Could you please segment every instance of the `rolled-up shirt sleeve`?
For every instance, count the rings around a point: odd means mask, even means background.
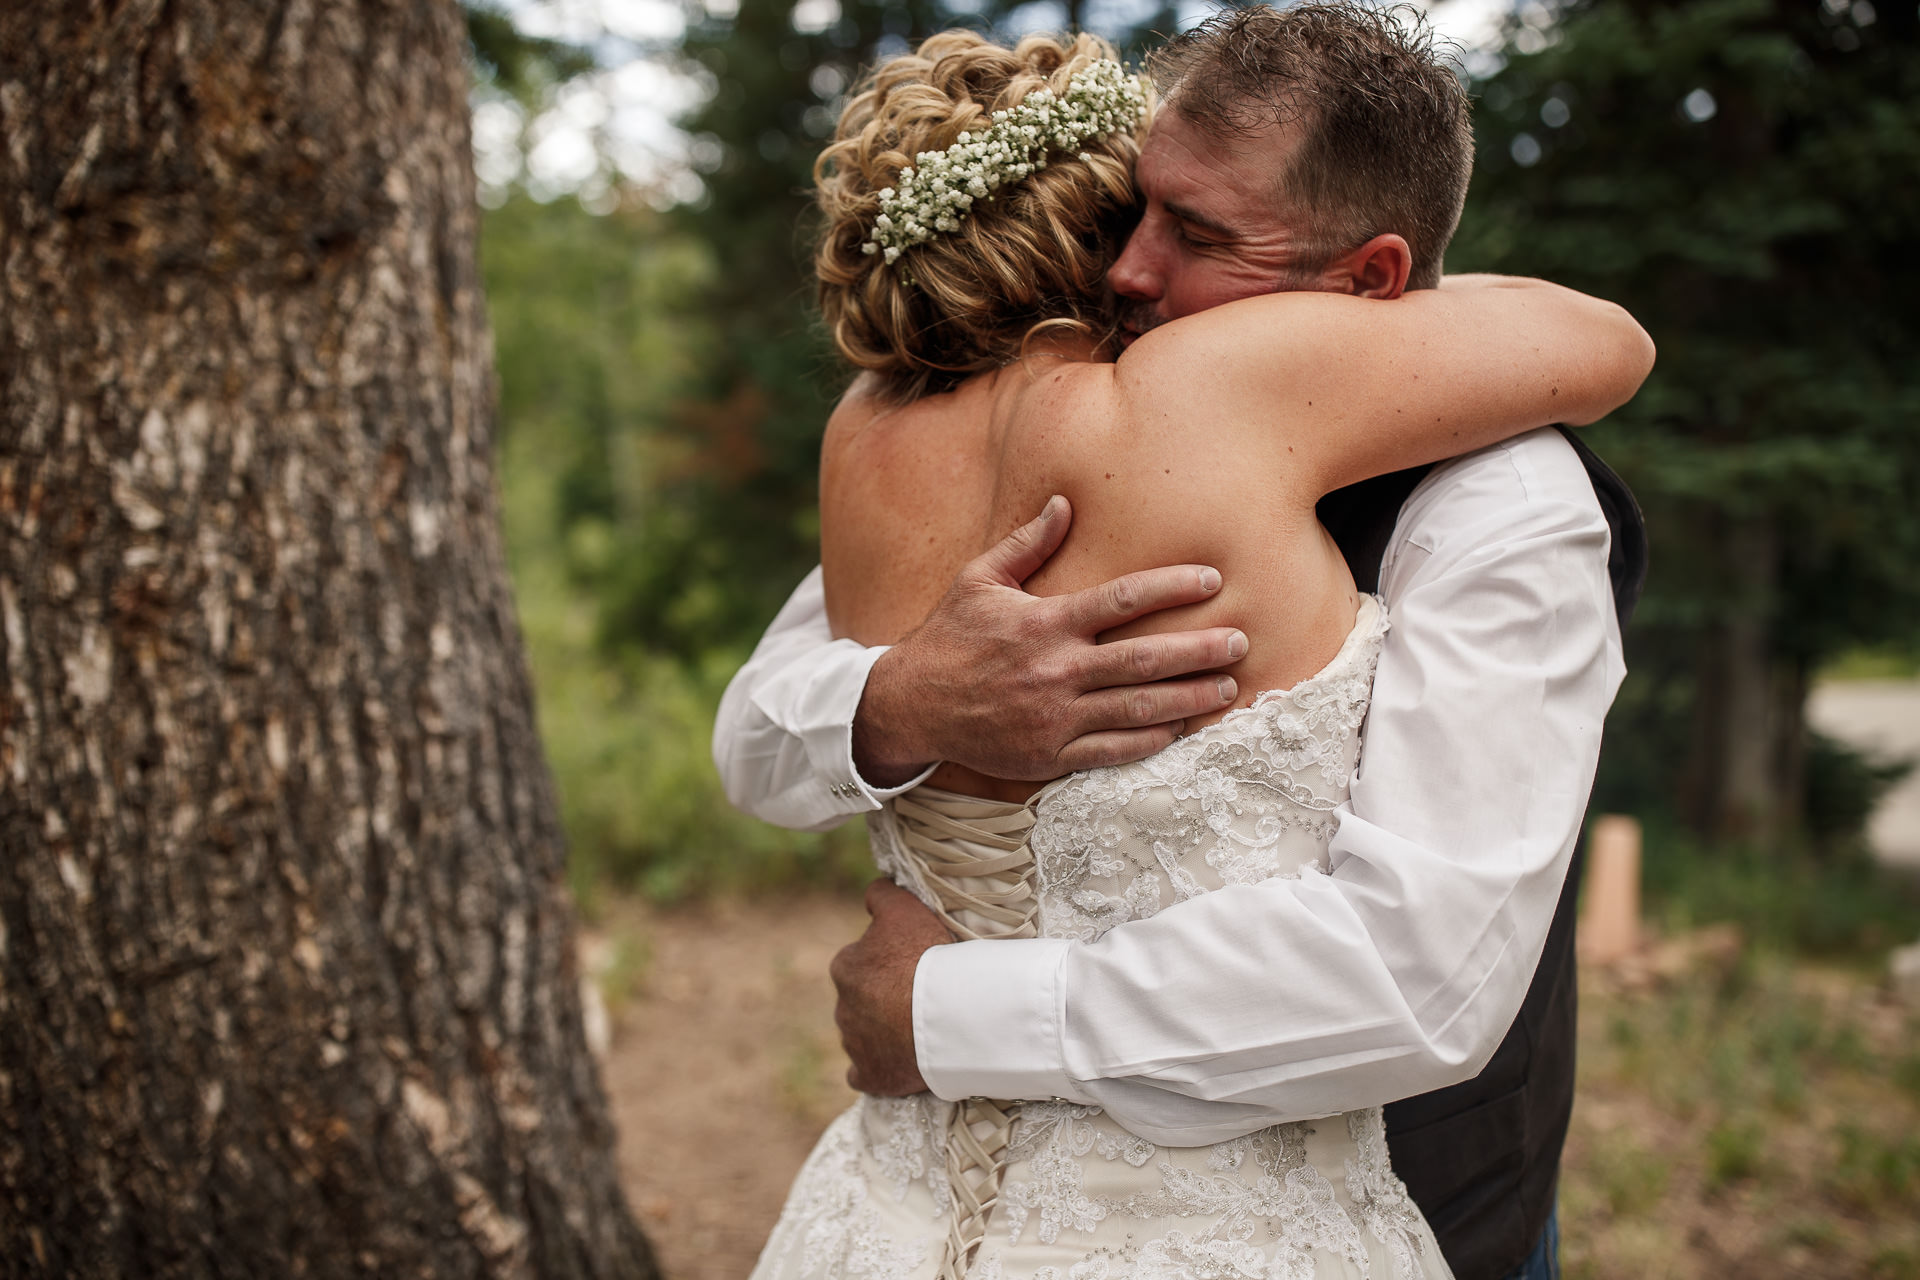
[[[887,649],[833,638],[827,616],[821,570],[816,567],[798,586],[722,696],[712,742],[714,762],[729,801],[748,814],[774,824],[798,830],[827,830],[924,781],[925,773],[896,788],[872,788],[859,775],[852,753],[852,725],[871,667]]]
[[[1380,577],[1390,623],[1351,794],[1331,845],[1328,872],[1219,890],[1114,928],[1094,942],[968,942],[929,949],[916,969],[914,1020],[920,1071],[938,1096],[1057,1097],[1101,1106],[1134,1133],[1171,1146],[1219,1142],[1269,1125],[1384,1103],[1470,1078],[1483,1067],[1515,1018],[1540,956],[1592,786],[1604,716],[1625,671],[1606,566],[1609,532],[1583,467],[1563,439],[1549,430],[1436,467],[1405,504]]]

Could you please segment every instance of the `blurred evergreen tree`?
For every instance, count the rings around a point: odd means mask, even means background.
[[[611,637],[689,656],[715,646],[748,641],[816,558],[818,437],[843,381],[811,313],[809,255],[811,165],[834,124],[843,92],[884,43],[899,48],[948,23],[934,0],[826,0],[740,0],[736,13],[692,24],[682,51],[711,77],[712,97],[683,125],[696,139],[696,158],[704,162],[707,197],[675,214],[681,229],[708,244],[720,266],[708,288],[695,298],[692,319],[715,329],[711,355],[676,415],[676,428],[690,446],[690,464],[663,486],[645,519],[643,553],[622,560],[603,617]]]
[[[680,315],[714,275],[706,245],[675,230],[666,216],[632,201],[603,216],[590,213],[570,198],[543,205],[518,194],[483,217],[482,265],[491,307],[503,440],[518,466],[536,468],[555,489],[554,521],[576,579],[595,580],[632,549],[622,528],[644,518],[656,478],[688,465],[663,425],[704,359],[709,335]]]
[[[475,84],[493,87],[524,102],[533,100],[541,90],[592,70],[596,64],[592,52],[564,41],[528,36],[519,31],[508,14],[485,0],[474,0],[462,6],[467,26],[470,56]]]
[[[1914,5],[1863,0],[1634,0],[1525,12],[1510,32],[1503,66],[1478,82],[1478,170],[1449,267],[1538,274],[1622,302],[1649,328],[1659,347],[1659,364],[1639,397],[1590,437],[1634,486],[1646,508],[1654,549],[1653,578],[1628,648],[1635,671],[1617,707],[1597,803],[1609,807],[1666,808],[1706,835],[1775,842],[1805,829],[1809,811],[1836,803],[1831,759],[1811,771],[1804,708],[1810,675],[1851,645],[1914,637],[1920,621],[1920,383],[1911,372],[1920,326],[1920,268],[1909,246],[1920,215],[1920,62]]]

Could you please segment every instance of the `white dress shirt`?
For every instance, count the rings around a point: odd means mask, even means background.
[[[1217,890],[1113,929],[1092,944],[1056,939],[973,941],[929,949],[917,968],[912,1014],[920,1071],[941,1097],[1060,1098],[1102,1106],[1127,1128],[1163,1146],[1215,1143],[1276,1123],[1333,1114],[1425,1092],[1477,1075],[1509,1029],[1537,966],[1592,785],[1604,717],[1625,671],[1607,569],[1609,530],[1581,462],[1555,430],[1541,430],[1435,467],[1405,502],[1384,559],[1378,590],[1390,613],[1358,770],[1331,846],[1330,874]],[[851,723],[877,650],[830,638],[818,570],[797,589],[722,700],[713,750],[729,799],[749,813],[785,826],[823,830],[904,790],[867,787],[851,760]]]

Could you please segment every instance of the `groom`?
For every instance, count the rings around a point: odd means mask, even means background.
[[[1644,567],[1643,543],[1630,496],[1595,458],[1549,430],[1434,467],[1382,478],[1329,497],[1321,510],[1363,589],[1379,590],[1391,615],[1351,802],[1330,847],[1331,873],[1201,896],[1087,944],[1055,939],[956,944],[914,898],[885,884],[869,890],[873,924],[834,964],[853,1084],[869,1093],[1066,1099],[1103,1106],[1123,1126],[1187,1146],[1388,1100],[1390,1154],[1461,1280],[1557,1274],[1552,1196],[1572,1097],[1574,855],[1606,710],[1623,672],[1618,633]],[[1234,661],[1246,637],[1201,631],[1101,645],[1096,636],[1137,615],[1205,598],[1220,580],[1198,565],[1149,571],[1074,596],[1036,599],[1018,588],[1064,538],[1070,515],[1060,501],[971,565],[919,630],[885,651],[830,638],[818,573],[804,581],[725,695],[714,754],[731,798],[751,813],[792,827],[829,827],[916,783],[943,758],[998,776],[1035,779],[1143,757],[1236,695],[1206,671]],[[1418,39],[1365,7],[1318,4],[1226,13],[1163,50],[1153,69],[1167,101],[1140,156],[1144,217],[1111,272],[1130,333],[1240,297],[1288,288],[1389,296],[1439,283],[1441,254],[1457,220],[1472,156],[1466,104],[1457,82]]]

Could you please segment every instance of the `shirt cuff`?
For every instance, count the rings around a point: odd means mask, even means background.
[[[1091,1101],[1076,1090],[1064,1067],[1062,1030],[1064,1006],[1063,964],[1072,942],[1064,939],[973,940],[928,948],[916,967],[913,997],[913,1031],[918,1067],[932,1094],[951,1102],[971,1097]]]
[[[832,647],[836,651],[808,681],[787,721],[791,732],[801,739],[817,786],[826,794],[821,798],[831,810],[849,814],[879,809],[885,801],[922,783],[937,767],[937,762],[902,785],[876,789],[859,776],[852,754],[852,726],[872,667],[888,646],[863,647],[848,641],[836,641]],[[764,705],[761,712],[777,723],[782,719]],[[779,691],[768,691],[771,702],[779,703]]]

